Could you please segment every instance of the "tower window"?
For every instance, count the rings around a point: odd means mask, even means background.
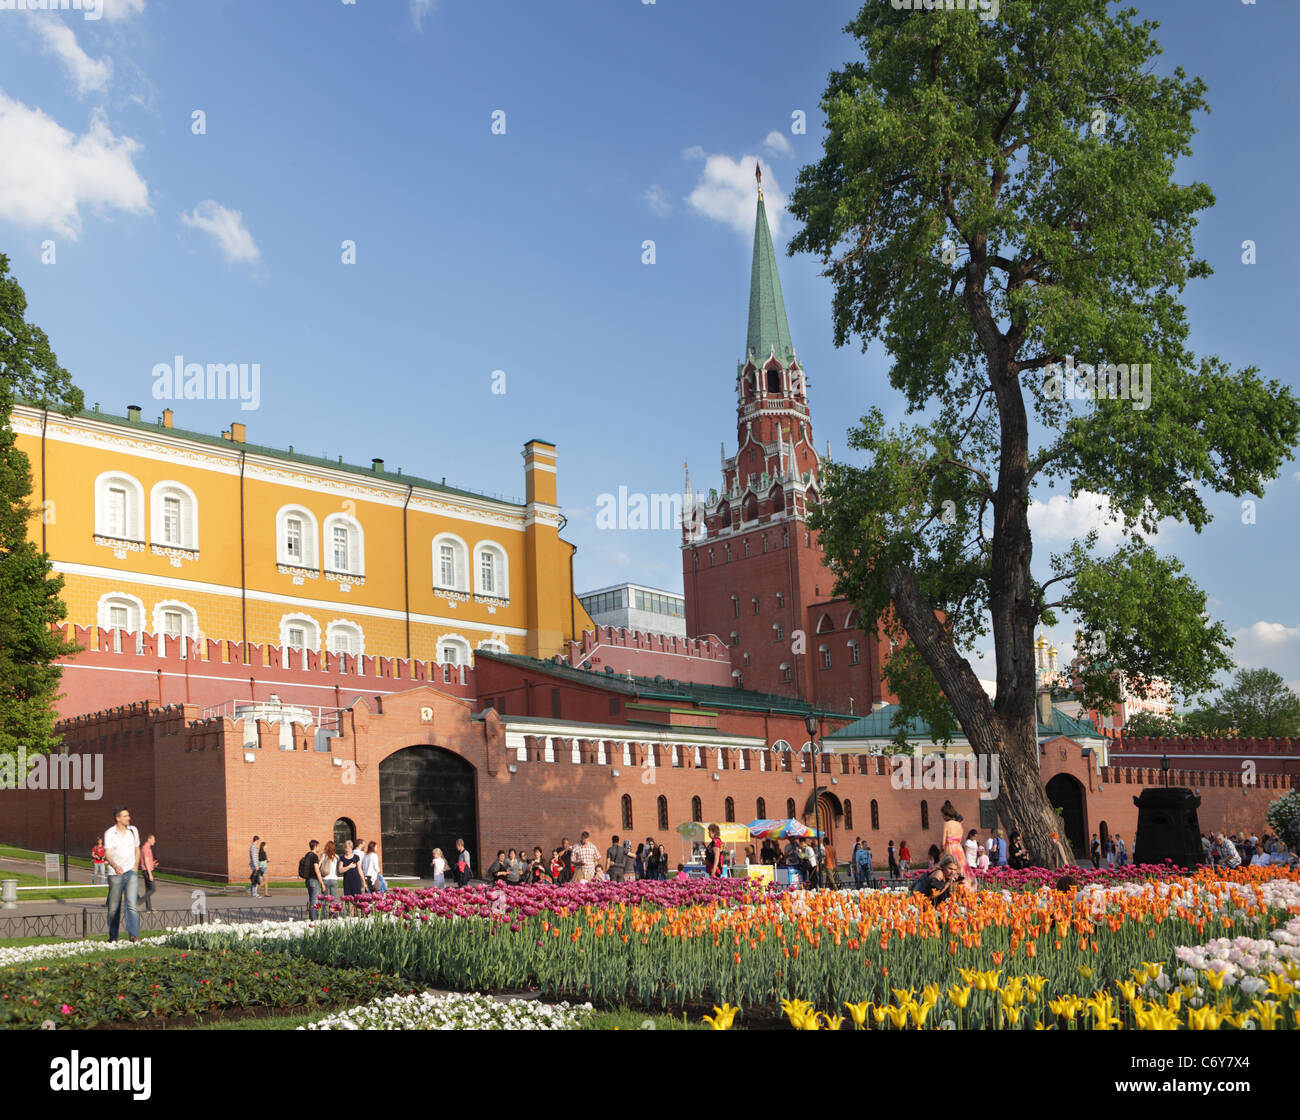
[[[668,803],[665,796],[661,795],[657,799],[657,810],[658,826],[661,831],[666,831],[669,827],[669,822]]]
[[[860,663],[860,648],[859,643],[855,640],[848,641],[850,663],[855,665]]]
[[[773,624],[774,638],[775,641],[779,642],[783,641],[784,635],[783,628],[780,623]]]
[[[744,541],[744,555],[747,559],[750,555],[750,542],[747,537]]]
[[[788,530],[783,530],[782,535],[782,548],[789,548],[789,535]]]
[[[753,614],[758,615],[760,612],[760,599],[757,597],[753,597],[751,601],[752,602]]]
[[[776,594],[777,606],[779,608],[784,606],[784,593],[779,590]]]
[[[767,535],[763,534],[762,540],[763,546],[763,552],[766,553],[769,551],[769,541]]]
[[[738,595],[734,594],[731,597],[733,609],[733,617],[739,617],[739,600]]]
[[[819,647],[822,659],[822,669],[830,669],[832,666],[832,657],[830,648],[826,644]]]
[[[767,389],[769,393],[779,394],[782,390],[782,372],[778,369],[770,369],[766,371],[767,385]]]

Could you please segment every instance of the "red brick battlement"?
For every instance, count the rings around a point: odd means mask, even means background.
[[[580,641],[569,641],[566,658],[568,665],[579,669],[588,661],[597,672],[611,666],[617,673],[632,672],[636,676],[650,677],[661,676],[682,681],[726,686],[732,684],[730,654],[726,645],[714,635],[692,638],[630,630],[621,627],[597,626],[594,631],[584,630]]]

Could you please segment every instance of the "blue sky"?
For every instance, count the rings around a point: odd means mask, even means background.
[[[555,441],[580,590],[625,579],[681,588],[676,532],[600,531],[594,521],[600,493],[680,491],[685,459],[698,487],[719,484],[719,441],[734,451],[734,374],[745,336],[755,158],[761,158],[779,248],[794,229],[780,205],[800,165],[820,157],[822,93],[828,73],[856,55],[843,30],[858,0],[703,2],[699,0],[357,0],[185,2],[104,0],[103,16],[0,10],[0,241],[40,323],[89,401],[120,414],[132,402],[156,416],[151,369],[173,359],[261,364],[260,407],[242,412],[234,402],[180,402],[177,425],[214,432],[243,419],[251,441],[388,466],[486,491],[522,495],[521,443],[535,435]],[[1163,63],[1206,78],[1211,106],[1180,175],[1209,182],[1218,203],[1200,222],[1199,249],[1217,271],[1186,292],[1194,348],[1296,386],[1298,43],[1300,7],[1289,0],[1138,0],[1139,11],[1160,21]],[[1290,462],[1245,525],[1238,501],[1215,499],[1216,521],[1200,536],[1178,526],[1161,532],[1157,545],[1182,557],[1234,635],[1241,664],[1271,666],[1300,686],[1300,603],[1292,559],[1300,548],[1300,464]],[[812,258],[782,259],[782,281],[794,342],[810,379],[815,434],[842,452],[846,427],[874,404],[901,418],[882,350],[832,346],[829,287]],[[1035,512],[1036,554],[1042,558],[1088,523],[1089,511],[1061,495]],[[1257,242],[1257,264],[1241,264],[1243,240]],[[807,134],[791,132],[795,110],[807,114]],[[342,263],[343,241],[355,242],[355,264]],[[505,393],[492,393],[495,370],[505,371]],[[1070,626],[1053,635],[1068,654]]]

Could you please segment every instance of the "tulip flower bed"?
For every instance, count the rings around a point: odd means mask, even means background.
[[[404,979],[413,985],[487,992],[538,991],[549,1000],[575,999],[605,1006],[628,1004],[648,1009],[698,1008],[731,1003],[745,1007],[751,1020],[774,1014],[783,999],[822,1008],[863,1007],[916,1024],[906,1000],[890,1002],[891,993],[921,991],[939,992],[926,1015],[964,1027],[1024,1025],[1030,1021],[1006,1002],[1010,982],[1017,1000],[1031,1003],[1076,999],[1118,1000],[1138,968],[1172,968],[1177,947],[1203,943],[1208,932],[1263,940],[1300,910],[1300,879],[1293,873],[1265,876],[1260,869],[1220,876],[1204,869],[1193,876],[1085,888],[1077,892],[984,890],[937,909],[915,895],[878,892],[769,892],[740,883],[588,884],[554,887],[398,892],[357,899],[372,915],[361,920],[318,923],[303,935],[272,943],[277,951],[325,964],[343,964]],[[170,944],[230,945],[234,935],[211,929],[169,937]],[[1132,1008],[1113,1002],[1103,1017],[1124,1019]]]
[[[382,994],[409,991],[409,986],[391,977],[353,969],[333,967],[275,953],[219,951],[151,956],[137,944],[133,955],[92,962],[60,961],[43,966],[0,972],[0,1026],[85,1028],[112,1025],[157,1025],[160,1021],[193,1018],[244,1008],[291,1009],[344,1006]]]
[[[1036,891],[1044,887],[1054,887],[1062,877],[1067,875],[1083,886],[1106,885],[1177,878],[1187,874],[1184,870],[1171,862],[1160,864],[1131,864],[1121,868],[1104,867],[1097,869],[1079,866],[1055,869],[1036,867],[1017,869],[995,867],[976,873],[981,887],[988,888]],[[1222,871],[1218,873],[1221,878],[1230,878],[1237,873]]]
[[[426,992],[417,994],[395,995],[338,1013],[298,1028],[304,1030],[571,1030],[582,1027],[593,1011],[589,1004],[574,1007],[566,1003],[552,1005],[530,1000],[501,1000],[478,994],[438,994]]]

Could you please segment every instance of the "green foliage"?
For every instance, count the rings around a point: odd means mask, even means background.
[[[1266,819],[1269,826],[1284,841],[1293,852],[1300,849],[1300,791],[1292,789],[1271,804],[1266,813]]]
[[[1300,697],[1287,686],[1279,674],[1266,668],[1256,669],[1242,669],[1237,672],[1232,686],[1223,691],[1213,708],[1232,721],[1244,737],[1300,737]]]
[[[890,573],[911,571],[926,603],[941,613],[957,650],[993,631],[1000,708],[1013,701],[1017,719],[1027,721],[1034,684],[1032,632],[1067,610],[1107,651],[1084,680],[1085,703],[1117,699],[1118,675],[1165,678],[1180,695],[1197,695],[1228,665],[1223,625],[1205,618],[1206,599],[1173,556],[1161,556],[1143,539],[1165,518],[1205,527],[1207,493],[1262,494],[1300,437],[1300,406],[1290,388],[1187,349],[1188,326],[1179,294],[1188,281],[1211,271],[1194,249],[1197,215],[1214,201],[1205,183],[1177,181],[1174,167],[1191,152],[1194,114],[1206,110],[1205,84],[1180,70],[1157,73],[1155,26],[1098,0],[1003,0],[997,20],[866,3],[849,27],[864,56],[832,74],[822,103],[827,126],[824,157],[801,171],[790,209],[803,224],[790,249],[818,254],[834,284],[834,339],[880,340],[891,359],[889,382],[924,419],[890,428],[874,409],[849,436],[851,446],[866,453],[867,465],[829,464],[814,518],[838,589],[861,606],[864,629],[891,624]],[[1125,543],[1106,556],[1093,532],[1053,559],[1051,579],[1032,577],[1028,507],[1038,486],[1102,495],[1121,522]],[[1051,392],[1050,367],[1067,360],[1149,367],[1149,397],[1079,400]],[[908,714],[935,713],[935,696],[906,664],[895,671]],[[975,696],[976,676],[948,665],[945,692]]]
[[[54,660],[75,651],[76,646],[57,640],[49,628],[67,615],[59,596],[63,579],[52,575],[49,559],[28,538],[32,477],[28,458],[19,450],[9,421],[15,401],[19,396],[39,406],[71,412],[83,406],[82,396],[56,358],[43,331],[25,320],[26,296],[8,272],[8,258],[0,253],[0,609],[0,753],[14,753],[21,743],[29,754],[51,750],[57,741],[53,731],[54,706],[61,672]]]
[[[38,1027],[48,1019],[61,1027],[86,1028],[122,1021],[147,1022],[181,1016],[201,1016],[232,1008],[261,1007],[278,1009],[340,1006],[410,989],[391,977],[353,968],[333,967],[274,952],[255,953],[245,950],[152,955],[142,946],[138,956],[52,963],[0,971],[0,1025]]]
[[[1124,726],[1124,735],[1136,737],[1175,737],[1181,733],[1180,724],[1177,718],[1167,718],[1146,711],[1137,713],[1128,719]]]

